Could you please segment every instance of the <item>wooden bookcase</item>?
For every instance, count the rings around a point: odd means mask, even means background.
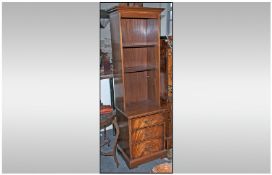
[[[120,133],[118,141],[118,149],[121,153],[129,167],[132,168],[138,165],[166,155],[165,142],[165,130],[166,120],[165,114],[167,109],[161,107],[160,100],[160,14],[163,9],[159,8],[129,7],[119,6],[108,10],[110,14],[110,21],[113,59],[114,80],[115,103],[118,125],[119,123]]]

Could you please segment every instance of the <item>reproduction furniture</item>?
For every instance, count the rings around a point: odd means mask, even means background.
[[[116,156],[117,146],[117,142],[119,134],[119,128],[116,119],[115,111],[113,111],[113,112],[105,114],[100,114],[100,129],[105,128],[111,125],[115,126],[116,132],[115,138],[113,146],[112,151],[106,153],[101,151],[100,151],[103,156],[113,156],[115,162],[117,167],[119,166],[119,163]],[[107,144],[108,144],[109,147],[110,142],[109,138],[106,137],[106,133],[105,131],[104,139],[104,143],[99,146],[101,147]]]
[[[140,164],[156,159],[165,157],[167,152],[165,143],[166,135],[166,124],[168,109],[161,106],[160,101],[160,15],[163,9],[159,8],[131,7],[118,6],[108,10],[110,17],[110,22],[112,46],[114,83],[115,105],[117,120],[120,130],[117,147],[130,169],[136,167]]]

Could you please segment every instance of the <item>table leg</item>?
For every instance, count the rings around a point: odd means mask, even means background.
[[[101,154],[104,156],[113,156],[114,158],[114,160],[118,169],[119,166],[119,163],[117,158],[116,156],[117,148],[116,150],[117,146],[117,143],[119,134],[120,130],[119,132],[119,127],[117,123],[116,117],[115,117],[112,123],[113,123],[113,124],[116,129],[116,134],[114,142],[112,151],[105,153],[101,151]]]

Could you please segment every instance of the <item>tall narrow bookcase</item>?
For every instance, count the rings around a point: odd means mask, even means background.
[[[120,134],[118,140],[118,149],[121,153],[129,167],[132,168],[144,163],[166,155],[165,142],[165,127],[166,121],[165,113],[166,109],[162,108],[160,104],[160,14],[163,9],[159,8],[129,7],[118,6],[108,10],[110,17],[110,21],[113,59],[114,79],[115,103],[117,119],[120,129]]]

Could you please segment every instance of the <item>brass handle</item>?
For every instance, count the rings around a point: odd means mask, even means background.
[[[151,119],[147,120],[144,120],[144,123],[148,125],[152,123],[153,120]]]

